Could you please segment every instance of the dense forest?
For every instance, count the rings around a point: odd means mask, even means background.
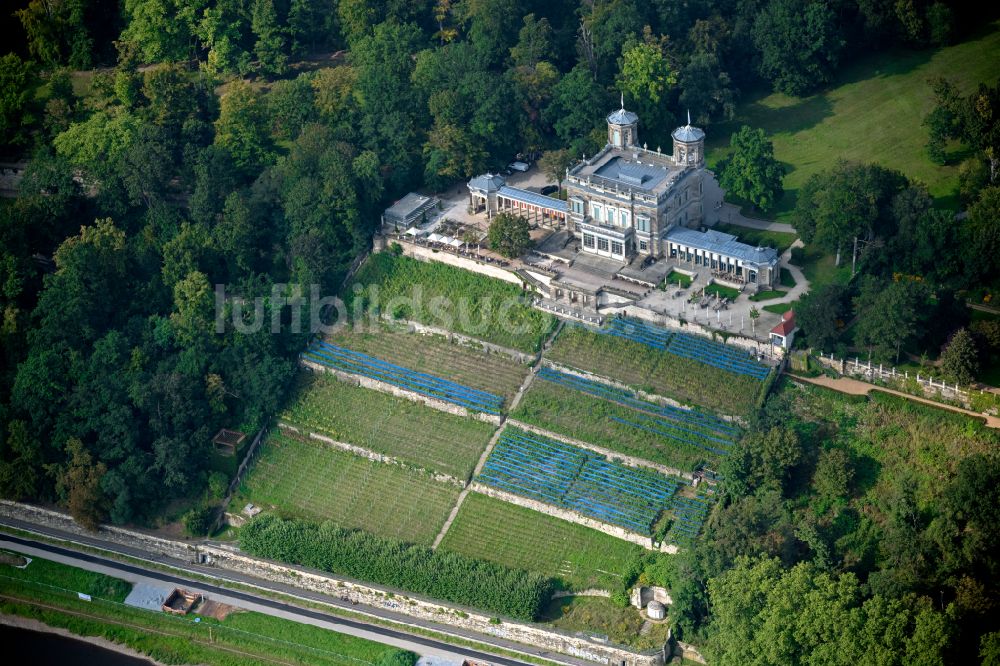
[[[307,334],[293,327],[288,301],[315,284],[325,295],[337,292],[352,261],[366,249],[383,206],[413,188],[440,189],[527,151],[565,148],[570,156],[591,154],[605,142],[604,115],[623,95],[644,121],[643,141],[664,145],[687,109],[701,126],[730,119],[740,97],[764,88],[799,96],[822,88],[849,59],[880,49],[938,46],[960,38],[982,21],[971,2],[912,0],[648,0],[240,0],[21,0],[8,6],[17,35],[0,61],[0,158],[28,162],[17,197],[0,203],[0,496],[62,503],[82,522],[153,523],[170,501],[204,492],[212,469],[212,435],[222,426],[254,432],[282,401]],[[824,178],[801,196],[803,236],[836,253],[861,238],[865,270],[926,302],[923,282],[891,278],[895,274],[929,274],[936,283],[963,288],[996,268],[1000,250],[963,265],[938,261],[960,238],[918,185],[878,168],[834,164]],[[922,608],[905,595],[928,594],[935,571],[905,569],[932,556],[947,558],[949,580],[971,580],[972,587],[949,586],[949,598],[996,583],[975,564],[981,544],[936,540],[910,541],[905,530],[927,533],[931,515],[886,517],[899,533],[876,569],[865,544],[824,552],[804,522],[796,541],[792,523],[735,534],[730,548],[719,533],[690,562],[692,587],[733,568],[771,587],[787,583],[790,600],[800,577],[839,587],[853,574],[910,612],[903,625],[923,627]],[[788,460],[768,461],[726,511],[752,521],[777,521],[793,510],[810,513],[814,531],[847,501],[835,478],[820,506],[791,483],[793,468],[841,469],[813,447]],[[964,142],[981,158],[965,179],[972,223],[996,219],[996,120],[984,134],[967,113],[968,104],[942,84],[928,132],[943,140]],[[740,581],[736,573],[680,596],[682,625],[696,638],[727,622],[723,605],[709,625],[704,604]],[[243,314],[279,323],[253,333],[216,323],[218,293],[223,287],[226,308],[260,297],[263,311]],[[851,192],[861,182],[872,191],[869,226],[846,226],[840,201],[818,192]],[[835,329],[851,296],[835,293],[814,314]],[[871,334],[871,346],[887,357],[900,349],[895,325]],[[970,240],[1000,249],[996,225],[982,223]],[[978,633],[975,616],[958,615],[947,626]],[[876,284],[860,306],[883,310]],[[892,264],[879,259],[878,243],[895,243]],[[789,566],[808,558],[810,568],[775,569],[763,555]],[[787,428],[808,440],[807,420]],[[961,508],[962,492],[940,489]],[[751,630],[733,625],[727,637]],[[980,598],[996,603],[993,587]]]
[[[672,609],[687,639],[702,645],[712,664],[1000,664],[1000,626],[997,622],[1000,506],[1000,463],[997,433],[964,417],[883,394],[870,399],[787,383],[771,397],[736,453],[723,464],[724,499],[703,540],[677,557],[671,586],[675,602]]]

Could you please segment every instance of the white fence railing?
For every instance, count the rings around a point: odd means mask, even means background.
[[[853,359],[836,359],[833,354],[823,355],[821,351],[818,358],[824,366],[829,367],[845,375],[850,375],[864,378],[870,381],[879,381],[888,383],[905,384],[915,381],[929,397],[939,396],[946,399],[957,400],[965,404],[969,402],[971,395],[970,390],[961,388],[958,384],[948,384],[943,380],[939,380],[929,375],[922,375],[919,371],[912,375],[907,371],[900,372],[894,367],[887,367],[882,364],[875,364],[870,361],[862,364],[857,357]]]

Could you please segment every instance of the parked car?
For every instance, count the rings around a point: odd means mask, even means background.
[[[559,190],[558,186],[553,185],[549,185],[541,188],[540,193],[547,196],[555,193]]]
[[[525,172],[529,170],[530,166],[528,163],[520,161],[514,161],[508,165],[508,169],[520,172]]]

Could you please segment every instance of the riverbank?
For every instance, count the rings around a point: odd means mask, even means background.
[[[165,666],[162,662],[158,662],[139,652],[128,647],[98,636],[80,636],[62,628],[49,626],[37,620],[16,616],[0,614],[0,626],[12,628],[17,630],[55,635],[67,639],[91,645],[106,651],[117,653],[124,658],[120,660],[121,666]],[[71,664],[76,663],[69,659],[61,663]],[[24,652],[19,650],[24,657]]]

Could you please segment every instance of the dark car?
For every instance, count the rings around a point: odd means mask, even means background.
[[[540,193],[547,196],[557,192],[559,188],[554,185],[549,185],[541,188]]]

